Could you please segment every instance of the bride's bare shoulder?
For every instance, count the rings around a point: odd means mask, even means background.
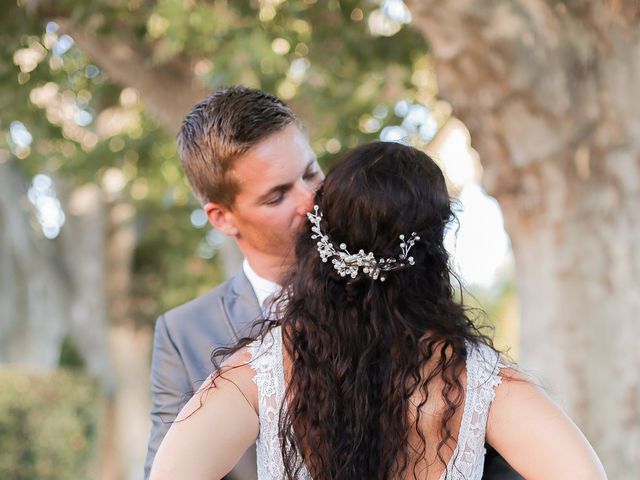
[[[257,414],[258,412],[258,394],[257,387],[254,381],[255,372],[251,365],[251,353],[247,347],[243,347],[225,360],[217,372],[213,372],[200,388],[199,391],[204,391],[204,389],[220,389],[235,388],[241,393]]]

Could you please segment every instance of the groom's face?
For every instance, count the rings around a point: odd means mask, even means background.
[[[225,233],[234,235],[244,254],[251,260],[255,256],[280,258],[284,261],[291,258],[294,234],[306,220],[306,213],[312,209],[314,194],[324,178],[313,152],[305,135],[294,125],[290,125],[282,130],[267,137],[235,161],[234,167],[230,173],[236,180],[239,187],[233,207],[224,211],[224,221],[228,229]]]

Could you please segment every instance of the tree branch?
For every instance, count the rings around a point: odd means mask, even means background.
[[[59,2],[54,0],[24,0],[25,9],[31,16],[55,20],[59,25],[62,32],[71,36],[78,47],[116,83],[124,87],[131,87],[137,90],[148,109],[158,120],[163,127],[172,135],[176,133],[186,112],[210,92],[197,79],[191,69],[189,60],[182,57],[175,58],[170,62],[160,65],[154,65],[151,60],[152,56],[142,43],[137,43],[134,39],[119,35],[114,39],[96,35],[87,31],[83,26],[71,20],[73,9],[73,2],[68,0]]]
[[[164,128],[171,134],[177,133],[183,117],[190,108],[208,94],[208,90],[197,80],[185,60],[179,58],[170,63],[159,66],[152,65],[149,54],[129,40],[119,38],[117,43],[109,39],[86,33],[83,29],[67,20],[61,20],[60,25],[62,30],[73,38],[76,43],[109,77],[113,81],[124,87],[134,87],[140,94],[143,102]]]

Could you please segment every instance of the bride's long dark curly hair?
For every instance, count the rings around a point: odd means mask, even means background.
[[[355,279],[340,276],[330,262],[322,262],[308,228],[298,234],[295,250],[295,266],[284,283],[277,324],[282,325],[284,347],[291,364],[286,395],[286,406],[280,413],[280,430],[286,477],[293,480],[298,475],[301,457],[314,480],[387,479],[416,472],[417,464],[410,458],[424,458],[428,442],[437,442],[437,456],[445,466],[445,452],[457,438],[452,419],[464,401],[463,374],[468,342],[491,345],[491,340],[475,327],[463,305],[456,301],[448,255],[443,243],[446,228],[454,216],[442,171],[431,158],[419,150],[395,143],[375,142],[354,149],[330,171],[315,200],[323,215],[322,229],[336,248],[344,242],[351,252],[373,252],[376,257],[399,257],[401,236],[416,232],[421,238],[410,251],[416,264],[387,274],[385,283],[360,273]],[[443,406],[438,438],[427,438],[418,430],[420,445],[410,444],[409,437],[420,421],[420,412],[430,395],[440,394]],[[410,399],[420,398],[415,418]],[[264,322],[263,333],[274,325]],[[434,392],[435,379],[440,388]]]

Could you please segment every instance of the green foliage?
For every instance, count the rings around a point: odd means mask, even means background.
[[[173,138],[147,113],[136,92],[111,82],[105,75],[76,45],[61,55],[55,54],[55,46],[62,36],[51,23],[46,31],[47,22],[35,21],[21,9],[13,7],[11,18],[6,30],[0,30],[0,100],[4,106],[0,128],[0,149],[9,152],[27,175],[46,173],[64,181],[70,188],[90,182],[104,186],[106,176],[115,172],[125,180],[122,189],[114,194],[105,193],[108,201],[131,203],[137,211],[136,223],[139,239],[136,251],[134,292],[135,318],[139,323],[151,322],[159,312],[195,297],[203,286],[210,288],[223,278],[214,260],[208,264],[196,254],[205,234],[191,225],[189,216],[197,204],[180,169]],[[33,143],[27,148],[16,148],[10,140],[9,127],[14,120],[22,122],[33,136]],[[35,67],[17,65],[16,53],[22,49],[41,53]],[[94,119],[83,127],[68,116],[59,115],[64,108],[88,112]]]
[[[346,0],[300,1],[255,0],[200,2],[189,0],[162,0],[147,3],[140,0],[84,2],[69,0],[59,4],[42,2],[58,10],[50,14],[86,27],[87,34],[140,50],[156,68],[185,69],[208,88],[240,83],[273,92],[289,102],[306,124],[315,151],[325,169],[345,149],[378,137],[382,128],[402,121],[392,113],[397,100],[419,101],[434,107],[435,81],[431,81],[426,46],[419,32],[404,27],[391,37],[372,35],[366,21],[379,2]],[[43,171],[73,187],[90,181],[105,186],[105,179],[116,172],[124,181],[117,193],[104,192],[109,201],[128,203],[135,208],[138,239],[134,268],[136,313],[140,321],[151,321],[159,312],[196,296],[223,279],[215,256],[202,254],[208,228],[195,229],[188,217],[198,207],[181,172],[172,135],[162,130],[130,87],[114,84],[97,65],[101,59],[90,59],[75,45],[60,54],[61,35],[55,24],[29,16],[19,3],[7,8],[0,25],[0,101],[3,107],[0,123],[0,158],[9,154],[29,176]],[[27,149],[13,146],[8,132],[11,121],[22,121],[34,139]]]
[[[85,366],[85,362],[80,352],[70,337],[66,336],[64,339],[61,346],[61,351],[60,355],[59,366],[65,368],[77,369],[82,370]]]
[[[39,374],[7,369],[0,371],[0,463],[0,477],[4,480],[78,480],[89,477],[87,470],[89,462],[96,452],[98,415],[100,410],[97,383],[85,375],[61,371],[49,374]]]

